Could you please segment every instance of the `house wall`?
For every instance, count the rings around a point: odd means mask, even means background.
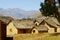
[[[37,25],[39,25],[39,23],[37,22],[34,23]]]
[[[17,29],[13,24],[13,22],[10,22],[7,26],[7,31],[6,29],[7,33],[6,35],[8,36],[12,36],[18,33]]]
[[[1,21],[0,22],[0,40],[6,40],[6,24]]]
[[[47,24],[46,22],[45,25],[49,30],[50,28]]]
[[[60,33],[60,28],[57,28],[57,32]]]
[[[48,33],[48,31],[39,31],[40,35],[42,33]]]
[[[23,29],[18,29],[18,34],[26,33],[27,32]]]
[[[27,29],[26,31],[27,33],[31,33],[32,29]]]
[[[48,29],[48,33],[54,33],[55,32],[55,28],[51,28],[46,22],[44,24],[40,24],[41,25],[45,25]],[[38,24],[39,26],[39,24],[37,21],[36,24]],[[59,32],[59,29],[56,30]],[[42,33],[40,30],[39,33],[41,32]]]
[[[33,34],[37,34],[38,32],[39,31],[35,28],[33,28],[31,32]],[[35,31],[35,32],[32,31],[36,30]]]
[[[46,22],[45,25],[48,29],[48,33],[54,33],[55,31],[55,29],[50,27],[49,24],[48,26]]]
[[[18,34],[27,33],[31,33],[31,29],[18,29]]]
[[[1,40],[1,21],[0,23],[0,40]]]
[[[50,28],[48,31],[48,33],[55,33],[55,32],[54,28]]]
[[[6,37],[6,40],[13,40],[13,37]]]
[[[44,31],[46,30],[42,31],[40,29],[40,31],[35,28],[33,28],[31,32],[32,34],[36,34],[41,33],[39,34],[43,33],[47,33],[49,31]],[[35,31],[35,32],[32,31],[36,30]]]

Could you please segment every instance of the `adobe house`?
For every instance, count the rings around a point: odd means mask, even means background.
[[[38,18],[33,22],[37,25],[35,26],[43,25],[47,27],[48,29],[48,33],[52,33],[57,32],[59,27],[58,24],[51,19],[53,17],[49,18],[51,17],[45,17],[43,18]]]
[[[42,23],[43,21],[46,17],[42,17],[38,18],[34,20],[34,24],[37,26],[40,25],[41,21]]]
[[[14,26],[18,29],[18,34],[21,34],[24,33],[22,34],[27,33],[31,33],[31,29],[35,26],[34,25],[33,21],[29,20],[23,20],[19,22],[14,22]]]
[[[59,27],[56,22],[55,23],[52,19],[48,18],[50,19],[46,19],[45,22],[47,23],[46,27],[47,25],[51,28],[49,29],[54,28],[54,32],[57,32],[57,28]],[[51,29],[50,33],[52,31]]]
[[[53,28],[55,28],[55,32],[56,32],[60,33],[60,24],[56,18],[52,17],[48,20],[50,20],[49,24],[52,25]],[[48,22],[47,20],[46,22]],[[53,21],[53,22],[52,23],[52,21]]]
[[[6,24],[0,20],[0,40],[6,40]]]
[[[6,40],[6,27],[9,23],[11,20],[7,20],[10,19],[3,16],[0,16],[0,40]]]
[[[27,33],[31,33],[31,29],[32,29],[34,25],[33,21],[29,20],[23,20],[17,21],[19,20],[15,20],[11,22],[7,25],[7,36],[10,36],[8,35],[13,36],[16,34],[22,34]]]
[[[34,34],[36,34],[41,33],[39,34],[44,33],[48,33],[48,28],[47,27],[43,25],[38,25],[40,26],[36,26],[32,29],[31,33]]]

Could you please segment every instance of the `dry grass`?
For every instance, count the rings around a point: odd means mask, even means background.
[[[60,33],[59,35],[55,35],[43,34],[17,34],[19,35],[15,35],[13,38],[13,40],[60,40]]]
[[[48,35],[44,34],[17,34],[19,35],[15,35],[13,38],[13,40],[36,40],[41,38],[42,37],[46,37]]]

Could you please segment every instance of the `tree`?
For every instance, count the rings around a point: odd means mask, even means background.
[[[60,8],[60,0],[58,0],[59,6]]]
[[[48,3],[41,3],[41,9],[40,9],[42,13],[43,16],[49,16],[50,14],[50,4]]]
[[[57,3],[54,3],[53,7],[49,2],[43,2],[45,3],[41,3],[40,6],[41,6],[40,11],[41,11],[43,16],[51,16],[51,15],[55,17],[56,17],[56,16],[58,12],[58,8],[55,4]]]
[[[53,6],[48,2],[43,2],[45,3],[41,3],[40,7],[41,5],[40,11],[41,11],[43,16],[52,16],[58,19],[59,23],[60,21],[60,13],[58,11],[58,7],[56,5],[56,1]]]

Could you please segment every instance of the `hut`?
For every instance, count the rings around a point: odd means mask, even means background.
[[[45,21],[47,24],[48,25],[44,24],[51,30],[48,30],[48,33],[52,33],[57,32],[57,27],[58,27],[54,21],[49,18],[47,19],[45,19]]]
[[[0,20],[0,40],[5,40],[6,36],[6,24]]]
[[[0,40],[6,40],[6,27],[9,23],[11,20],[7,20],[10,19],[3,16],[0,16]]]
[[[44,24],[44,19],[47,17],[39,17],[41,18],[36,18],[38,19],[34,20],[34,24],[37,26],[41,24]]]
[[[6,33],[7,37],[13,37],[14,34],[17,34],[17,30],[15,26],[13,25],[13,21],[12,21],[7,25],[6,29]]]
[[[48,32],[48,28],[47,27],[43,25],[38,25],[40,26],[35,26],[32,30],[32,34],[36,34],[41,33],[39,34],[43,33],[47,33]]]
[[[53,21],[50,17],[42,17],[44,18],[39,18],[34,21],[34,24],[35,22],[36,26],[43,25],[47,27],[48,29],[48,33],[53,33],[58,31],[59,29],[59,27],[57,23]],[[58,29],[57,30],[57,28],[58,28]]]
[[[21,33],[31,33],[31,29],[32,29],[34,25],[33,21],[29,20],[21,20],[23,21],[18,22],[20,21],[14,22],[14,25],[18,30],[19,35]]]
[[[7,24],[7,35],[13,35],[18,34],[31,33],[31,29],[32,29],[34,25],[33,21],[29,20],[23,20],[17,21],[19,20],[15,20],[11,22],[10,22],[8,26]]]
[[[60,32],[60,25],[57,19],[53,17],[51,17],[45,20],[50,27],[53,28],[54,28],[55,33],[56,32]]]

